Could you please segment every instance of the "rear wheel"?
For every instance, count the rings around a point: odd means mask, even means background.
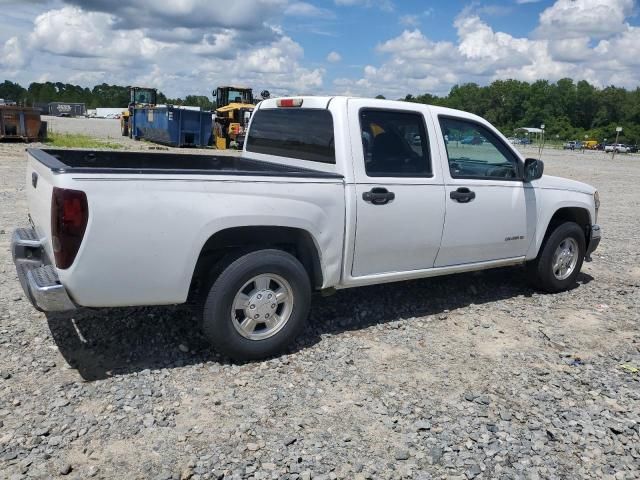
[[[529,279],[535,287],[548,292],[557,292],[566,290],[575,285],[576,278],[580,271],[586,252],[586,244],[584,232],[580,226],[573,222],[565,222],[555,227],[545,239],[538,257],[527,265]]]
[[[302,264],[293,256],[283,251],[268,249],[232,256],[219,266],[220,275],[212,282],[204,303],[203,314],[203,331],[217,350],[236,360],[254,360],[279,354],[291,344],[304,327],[309,312],[311,289],[310,280]]]

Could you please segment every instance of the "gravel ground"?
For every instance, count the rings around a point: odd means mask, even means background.
[[[108,119],[96,118],[43,116],[42,119],[48,123],[47,128],[49,132],[59,133],[82,134],[95,138],[105,140],[112,144],[119,144],[123,149],[130,150],[163,150],[194,154],[211,153],[212,149],[185,148],[179,149],[155,144],[143,141],[137,141],[121,135],[119,119]],[[216,152],[216,154],[237,154],[237,151],[227,150],[229,151]]]
[[[122,137],[120,129],[120,119],[114,119],[91,118],[75,117],[68,117],[42,116],[42,120],[47,122],[47,130],[58,133],[67,133],[82,134],[98,138],[109,139],[113,141],[119,141],[134,144],[128,137]]]
[[[0,143],[0,477],[5,478],[303,479],[556,478],[640,478],[640,374],[631,371],[640,365],[640,194],[640,157],[620,154],[614,162],[600,153],[546,152],[547,172],[592,183],[601,190],[602,207],[599,220],[605,237],[591,264],[585,264],[576,289],[556,295],[541,295],[527,287],[519,267],[351,290],[315,299],[309,328],[288,355],[262,362],[234,365],[209,350],[192,312],[186,307],[138,308],[83,311],[70,315],[44,315],[33,310],[20,290],[9,252],[11,229],[27,222],[24,192],[24,145]]]

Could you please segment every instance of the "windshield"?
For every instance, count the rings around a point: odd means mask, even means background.
[[[137,104],[150,104],[155,103],[153,91],[151,90],[146,90],[140,89],[134,91],[134,97],[133,102]]]
[[[229,90],[229,94],[228,98],[230,103],[251,103],[248,91],[233,90]]]

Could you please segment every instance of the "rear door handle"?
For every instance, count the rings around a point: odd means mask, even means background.
[[[450,192],[450,198],[461,203],[467,203],[475,199],[476,193],[465,187],[462,187]]]
[[[362,197],[364,201],[371,203],[374,205],[383,205],[395,199],[395,193],[389,192],[386,188],[382,187],[374,187],[370,191],[362,193]]]

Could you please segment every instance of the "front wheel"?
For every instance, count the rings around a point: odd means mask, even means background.
[[[544,241],[538,257],[527,265],[529,279],[534,286],[544,291],[553,293],[566,290],[575,285],[576,278],[580,271],[586,252],[586,244],[584,232],[580,226],[574,222],[565,222],[555,227]]]
[[[220,266],[221,273],[212,283],[204,303],[203,314],[203,331],[217,351],[239,361],[259,359],[279,354],[292,343],[305,326],[310,306],[311,288],[309,277],[303,265],[293,256],[283,251],[272,249],[251,252],[229,258]]]

